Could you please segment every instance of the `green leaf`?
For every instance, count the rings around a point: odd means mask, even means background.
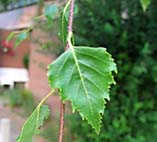
[[[11,32],[8,36],[6,40],[9,41],[14,37],[15,33],[13,32]]]
[[[60,26],[59,31],[59,35],[62,40],[64,47],[66,44],[68,31],[67,26],[68,28],[68,16],[69,10],[70,0],[66,5],[62,12],[60,16],[60,25],[59,23]]]
[[[144,13],[150,4],[152,2],[150,1],[152,0],[140,0]]]
[[[112,75],[112,71],[116,71],[116,65],[111,57],[111,55],[107,52],[105,48],[100,48],[80,47],[72,47],[62,54],[59,58],[49,65],[48,69],[49,69],[48,73],[49,81],[51,88],[59,88],[62,101],[71,101],[72,105],[73,112],[77,110],[81,114],[82,118],[87,120],[90,125],[95,129],[98,134],[101,126],[102,113],[103,115],[105,105],[107,100],[109,100],[109,89],[111,84],[115,83]]]
[[[22,32],[16,37],[15,46],[16,47],[20,45],[26,38],[27,40],[27,38],[29,34],[29,32],[27,31],[23,31],[25,32]]]
[[[48,106],[43,105],[41,106],[36,108],[35,110],[25,123],[22,129],[22,131],[20,135],[17,140],[17,142],[31,142],[34,135],[38,134],[39,132],[40,127],[43,125],[44,120],[48,118],[50,110],[49,110]]]
[[[64,46],[66,45],[67,35],[67,30],[68,22],[65,17],[65,15],[64,17],[62,12],[60,20],[60,24],[59,35],[62,41]]]
[[[47,19],[50,20],[51,20],[55,17],[59,10],[58,11],[58,6],[56,5],[50,5],[46,6],[46,8],[44,9],[44,13],[45,17],[49,18]]]

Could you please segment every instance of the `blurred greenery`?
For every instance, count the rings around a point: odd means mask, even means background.
[[[36,52],[42,53],[46,55],[52,55],[59,56],[64,50],[64,49],[57,35],[58,35],[58,29],[59,27],[58,22],[57,20],[59,19],[57,19],[55,20],[50,22],[47,20],[43,21],[39,24],[36,26],[36,30],[37,30],[43,34],[45,39],[47,40],[43,40],[39,39],[44,37],[42,36],[43,37],[38,36],[40,37],[32,37],[32,41],[40,47],[37,50],[36,48]],[[46,25],[48,26],[45,26]]]
[[[77,0],[77,6],[79,9],[78,14],[75,19],[74,29],[75,33],[75,43],[80,45],[97,46],[107,47],[106,48],[114,57],[118,67],[118,73],[115,78],[117,85],[112,87],[111,92],[111,99],[106,108],[103,117],[102,129],[100,135],[96,135],[92,129],[88,126],[87,122],[82,121],[80,117],[76,114],[72,115],[70,120],[72,137],[69,141],[76,142],[117,142],[157,142],[157,68],[157,39],[156,41],[157,33],[157,1],[153,0],[146,11],[147,12],[143,12],[140,1],[134,0],[123,0],[119,1],[103,0],[96,1],[92,0]]]
[[[54,120],[52,121],[47,121],[47,122],[44,129],[42,131],[40,135],[45,138],[46,142],[53,142],[51,141],[57,142],[58,136],[58,125],[54,124]]]
[[[22,108],[22,115],[26,115],[29,116],[34,110],[36,106],[35,101],[31,92],[31,91],[25,89],[21,89],[17,88],[10,90],[6,89],[2,89],[1,87],[0,92],[1,92],[0,96],[2,100],[5,100],[6,104],[3,105],[10,105],[12,107],[17,107]],[[10,101],[7,101],[8,100]]]
[[[29,68],[30,56],[29,54],[25,54],[23,58],[23,64],[26,69],[28,69]]]

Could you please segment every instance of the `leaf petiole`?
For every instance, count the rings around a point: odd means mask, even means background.
[[[51,90],[41,101],[38,105],[37,108],[40,108],[43,103],[55,92],[55,90]]]

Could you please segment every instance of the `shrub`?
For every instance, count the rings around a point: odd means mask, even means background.
[[[34,110],[36,105],[35,106],[35,102],[31,92],[28,90],[18,89],[15,89],[11,90],[3,90],[3,93],[1,93],[5,96],[9,97],[9,105],[13,107],[21,107],[23,110],[25,115],[30,115],[33,111]]]
[[[71,130],[73,138],[72,142],[85,142],[89,141],[94,142],[144,142],[157,142],[157,107],[156,103],[157,95],[157,69],[156,65],[157,55],[156,57],[157,49],[157,41],[154,39],[157,35],[157,17],[155,16],[157,13],[157,1],[154,0],[146,13],[143,13],[140,3],[134,0],[132,1],[125,0],[117,1],[103,0],[97,1],[87,0],[89,1],[78,0],[79,13],[75,21],[75,32],[77,35],[76,40],[76,44],[92,45],[106,47],[116,60],[118,67],[118,73],[116,79],[117,85],[112,88],[111,93],[111,100],[108,104],[103,117],[103,127],[100,136],[93,133],[86,123],[82,123],[79,116],[72,116],[71,125]],[[83,19],[85,20],[78,20]],[[83,29],[85,30],[78,30]]]

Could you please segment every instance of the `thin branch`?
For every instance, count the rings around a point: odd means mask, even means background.
[[[72,32],[73,21],[74,9],[74,0],[71,0],[70,9],[69,20],[68,29],[68,33]]]
[[[64,131],[63,133],[64,127],[64,118],[65,108],[65,104],[61,102],[60,111],[61,111],[60,114],[60,122],[59,135],[59,142],[63,142],[63,137]]]
[[[64,120],[65,108],[65,104],[61,102],[60,113],[60,119],[59,134],[59,142],[63,142],[63,137],[64,131],[63,133],[64,129]],[[68,30],[68,31],[69,36],[72,32],[73,21],[74,7],[74,0],[70,0],[70,11],[69,15]],[[66,51],[69,47],[69,45],[68,41],[65,49]]]
[[[72,31],[73,27],[73,22],[74,8],[74,0],[71,0],[70,7],[69,19],[68,28],[68,39],[70,34],[70,41],[71,39],[72,33],[73,29]],[[69,43],[68,41],[65,49],[66,51],[69,47]]]

